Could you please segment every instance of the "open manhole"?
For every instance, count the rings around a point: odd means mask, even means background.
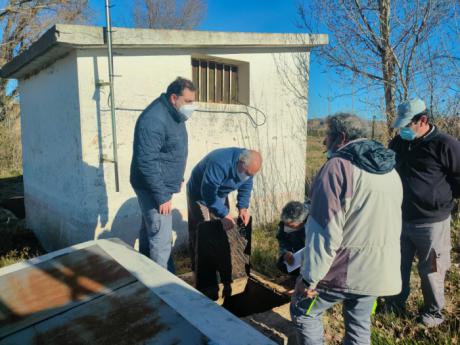
[[[224,298],[222,306],[235,315],[239,317],[243,317],[264,312],[287,303],[289,302],[289,297],[285,294],[271,287],[266,285],[255,277],[250,276],[243,291],[234,295]]]
[[[296,343],[295,329],[292,325],[289,309],[290,298],[287,293],[288,289],[271,281],[252,269],[250,264],[251,246],[251,237],[252,233],[251,222],[244,229],[240,226],[226,231],[222,229],[221,221],[216,221],[200,223],[197,231],[195,257],[195,271],[181,275],[181,278],[236,316],[278,344]],[[230,284],[231,290],[227,289]]]
[[[296,335],[289,314],[289,304],[290,298],[287,293],[287,289],[268,280],[257,272],[252,271],[249,276],[234,280],[231,285],[232,289],[231,295],[227,297],[222,297],[223,293],[223,284],[219,284],[217,303],[276,343],[284,345],[291,344],[295,344]],[[181,274],[180,278],[194,286],[194,281],[193,272]]]
[[[271,282],[256,272],[251,272],[250,263],[252,228],[252,221],[246,226],[239,226],[229,230],[224,230],[220,221],[202,222],[198,227],[196,241],[196,271],[194,284],[197,289],[210,298],[214,300],[235,315],[241,318],[251,315],[265,312],[289,302],[289,298],[282,287]],[[227,290],[231,285],[231,293]]]

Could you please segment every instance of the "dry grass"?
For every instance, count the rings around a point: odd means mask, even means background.
[[[325,147],[323,143],[324,137],[314,136],[309,136],[307,142],[307,151],[306,174],[306,192],[307,194],[312,179],[317,173],[326,160]]]
[[[460,248],[460,217],[452,221],[453,265],[447,276],[446,285],[446,322],[439,328],[432,330],[427,330],[416,323],[415,318],[422,303],[422,299],[417,274],[412,275],[413,290],[408,303],[408,314],[404,317],[396,317],[392,315],[375,315],[373,322],[372,344],[400,344],[404,345],[441,344],[455,345],[459,343],[460,307]],[[22,261],[44,253],[33,233],[25,228],[23,221],[6,217],[0,219],[0,267]],[[276,266],[277,253],[276,223],[253,230],[253,244],[251,261],[254,269],[275,280],[280,281],[285,278],[278,270]],[[17,119],[8,123],[0,123],[0,178],[20,175],[22,170],[21,165],[21,156],[19,122]],[[322,143],[323,137],[309,137],[307,151],[307,170],[306,185],[310,184],[311,180],[325,161],[324,147]],[[329,344],[340,344],[344,333],[343,322],[340,306],[337,306],[325,315],[325,328],[326,338]],[[189,260],[186,252],[177,252],[176,256],[177,272],[182,273],[189,271]]]
[[[277,222],[263,227],[254,229],[252,236],[252,241],[251,266],[258,272],[262,273],[262,274],[275,280],[283,276],[283,275],[276,266],[276,264],[278,257],[278,243],[276,238]]]
[[[439,344],[453,345],[460,344],[459,337],[460,313],[460,292],[458,288],[460,284],[460,217],[456,217],[452,222],[452,254],[453,264],[446,278],[446,307],[445,312],[446,322],[438,328],[428,330],[415,321],[423,302],[420,287],[420,281],[416,272],[415,263],[411,282],[412,286],[412,292],[407,305],[408,314],[403,317],[397,317],[393,314],[387,315],[376,314],[373,319],[372,336],[372,345],[390,345],[394,344],[409,345],[426,345]],[[276,266],[277,253],[276,224],[255,229],[253,236],[253,244],[251,261],[254,269],[278,281],[286,280]],[[341,305],[337,305],[325,315],[325,337],[328,344],[338,345],[343,341],[344,328]],[[325,161],[325,155],[322,137],[309,137],[307,148],[307,174],[306,183],[308,187],[313,177]]]
[[[392,314],[386,315],[378,314],[373,317],[372,344],[377,345],[389,345],[393,344],[412,345],[444,344],[449,345],[459,345],[460,307],[460,262],[458,253],[460,246],[458,235],[460,231],[460,220],[458,219],[452,222],[453,253],[452,254],[453,264],[446,278],[446,294],[445,323],[438,328],[429,330],[417,323],[416,318],[423,302],[420,286],[420,280],[416,271],[416,262],[414,264],[411,282],[412,292],[407,304],[407,314],[401,318]],[[253,268],[278,282],[285,281],[286,277],[276,267],[277,254],[276,225],[255,229],[253,236],[253,250],[251,260]],[[325,314],[325,337],[328,344],[338,345],[343,341],[344,327],[340,304]]]
[[[0,245],[0,267],[2,267],[26,260],[45,253],[34,234],[26,228],[24,220],[19,220],[14,217],[5,217],[3,211],[0,217],[0,234],[1,238]]]
[[[12,117],[0,122],[0,178],[12,177],[15,176],[22,175],[22,156],[21,143],[20,122],[19,117]]]

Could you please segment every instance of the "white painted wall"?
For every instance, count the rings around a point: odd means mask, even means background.
[[[34,229],[43,245],[48,249],[63,247],[70,243],[76,243],[87,239],[84,233],[86,227],[81,188],[83,181],[81,158],[81,145],[79,109],[79,95],[77,79],[76,53],[73,52],[39,73],[27,79],[19,81],[20,98],[25,202],[28,227]]]
[[[92,219],[99,219],[95,236],[112,234],[134,245],[140,219],[135,195],[129,184],[129,168],[131,160],[133,135],[135,122],[141,111],[164,90],[177,75],[191,79],[191,52],[187,50],[155,49],[117,50],[113,65],[117,76],[115,83],[118,147],[121,193],[115,193],[113,164],[109,162],[99,163],[100,154],[112,158],[112,145],[111,124],[108,100],[108,88],[95,88],[96,79],[108,80],[106,50],[78,50],[79,87],[81,103],[83,159],[89,173],[84,180],[84,188]],[[277,217],[280,209],[288,199],[303,200],[305,171],[306,125],[306,105],[295,105],[294,96],[283,87],[283,81],[278,74],[275,61],[279,61],[279,55],[289,60],[292,53],[277,53],[276,58],[270,50],[234,54],[229,50],[194,50],[193,54],[208,55],[250,62],[250,105],[259,109],[266,115],[266,123],[255,130],[246,114],[225,114],[225,110],[233,111],[237,110],[248,111],[259,123],[263,122],[263,114],[243,106],[199,104],[200,109],[214,110],[218,113],[206,113],[196,112],[187,123],[189,134],[189,155],[185,179],[198,161],[213,149],[228,146],[238,146],[259,149],[264,157],[264,165],[261,173],[257,176],[252,210],[259,215],[258,220],[270,221]],[[186,226],[187,214],[185,191],[173,197],[174,223],[178,244],[185,243],[187,236]]]
[[[101,157],[113,158],[110,109],[108,101],[109,87],[96,87],[97,80],[108,81],[106,49],[84,49],[77,51],[35,76],[20,82],[23,125],[24,178],[27,197],[27,221],[38,234],[50,244],[47,248],[52,249],[100,237],[117,236],[134,246],[141,219],[136,199],[129,182],[129,175],[134,127],[137,118],[142,110],[165,89],[177,75],[191,79],[191,54],[209,55],[249,62],[250,80],[250,105],[261,111],[237,105],[220,105],[199,103],[199,109],[218,111],[214,113],[195,112],[187,124],[189,135],[189,157],[186,170],[186,181],[195,164],[210,151],[218,147],[236,146],[260,149],[264,159],[262,171],[256,178],[251,209],[260,223],[277,219],[280,209],[288,199],[303,200],[306,150],[306,105],[298,102],[293,94],[284,87],[284,79],[278,72],[276,61],[285,60],[292,63],[292,52],[255,49],[248,48],[235,55],[234,50],[216,49],[175,50],[166,49],[117,49],[114,57],[115,87],[120,187],[120,193],[115,192],[113,163],[101,161]],[[173,224],[177,237],[176,245],[186,243],[187,210],[185,190],[173,198]],[[247,115],[226,113],[226,111],[247,111],[260,124],[266,115],[265,123],[257,128],[253,127]],[[34,134],[34,124],[39,116],[41,129]],[[39,146],[49,152],[35,152]],[[298,83],[294,75],[290,80]]]

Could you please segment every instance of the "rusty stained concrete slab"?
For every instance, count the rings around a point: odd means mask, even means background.
[[[53,260],[46,261],[39,264],[0,276],[0,338],[5,336],[31,324],[45,320],[52,316],[95,298],[101,295],[136,281],[136,279],[98,246],[93,246],[57,257]]]
[[[150,260],[125,245],[108,240],[99,240],[84,243],[42,256],[24,263],[13,265],[0,270],[0,345],[19,344],[192,344],[273,344],[270,340]]]
[[[12,344],[46,344],[50,345],[73,344],[98,344],[102,345],[125,344],[210,344],[210,340],[202,333],[138,281],[123,288],[95,299],[88,303],[82,304],[59,315],[22,330],[0,341],[1,345]]]

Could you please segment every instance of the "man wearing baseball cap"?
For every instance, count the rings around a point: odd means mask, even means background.
[[[424,307],[419,321],[428,327],[437,326],[443,322],[442,310],[444,306],[444,280],[446,272],[450,266],[450,251],[451,247],[450,232],[450,217],[455,198],[460,197],[460,143],[457,139],[442,132],[434,125],[429,122],[429,116],[424,102],[417,98],[398,105],[398,114],[393,126],[399,129],[399,134],[390,142],[389,147],[396,152],[396,169],[400,175],[403,186],[403,203],[402,207],[403,225],[401,240],[401,262],[402,290],[400,294],[389,299],[390,307],[395,307],[399,311],[404,311],[405,304],[410,292],[410,275],[413,258],[416,254],[419,260],[418,267],[424,301]]]

